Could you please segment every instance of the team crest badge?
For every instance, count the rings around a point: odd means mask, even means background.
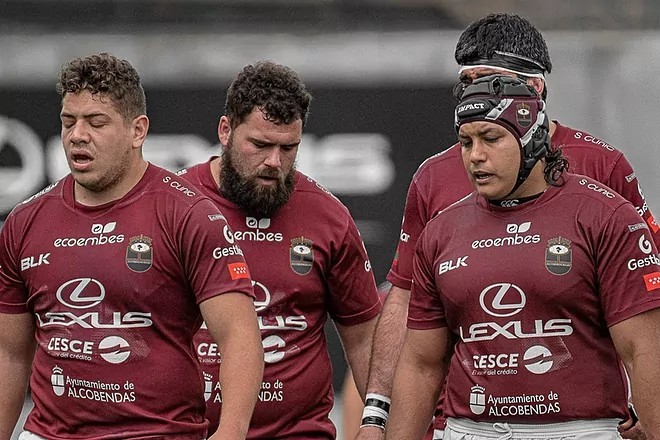
[[[571,241],[562,237],[558,237],[548,240],[548,245],[545,254],[545,266],[550,273],[557,275],[564,275],[569,272],[572,266],[572,258]]]
[[[310,240],[304,237],[298,237],[291,240],[290,255],[290,264],[293,271],[300,275],[307,275],[311,270],[314,260],[313,241]]]
[[[135,272],[141,273],[147,271],[152,265],[153,259],[152,242],[152,238],[142,235],[130,238],[126,253],[126,264],[128,268]]]
[[[532,122],[531,117],[530,105],[523,103],[519,103],[516,107],[516,117],[518,124],[524,127],[530,126]]]

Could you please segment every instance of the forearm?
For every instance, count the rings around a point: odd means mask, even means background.
[[[386,432],[386,439],[398,440],[405,439],[422,439],[427,431],[435,409],[444,377],[444,368],[433,368],[428,365],[411,363],[402,359],[397,369],[392,390],[392,404]]]
[[[34,324],[32,316],[27,313],[22,314],[0,314],[0,439],[6,439],[10,438],[24,404],[36,345],[34,338]]]
[[[374,333],[376,322],[375,317],[372,321],[360,325],[364,327],[353,337],[349,343],[344,330],[340,332],[343,341],[347,359],[349,365],[360,397],[364,401],[369,368],[369,362],[372,346],[372,337]]]
[[[372,346],[371,357],[367,387],[367,392],[390,396],[392,391],[392,385],[395,371],[405,336],[408,306],[410,295],[410,291],[393,286],[388,295],[385,302],[375,330]]]
[[[263,377],[263,369],[264,361],[259,334],[246,334],[241,338],[231,338],[221,349],[222,361],[220,367],[220,384],[222,392],[222,411],[218,430],[213,438],[245,438],[261,386]]]
[[[31,365],[31,358],[23,360],[9,359],[6,356],[0,355],[0,439],[9,439],[11,436],[21,412],[26,397],[27,387]]]
[[[217,343],[221,356],[220,374],[219,374],[222,397],[222,409],[218,431],[209,439],[220,439],[224,440],[245,439],[263,377],[264,359],[261,337],[253,304],[251,298],[238,293],[227,293],[202,302],[200,308],[208,328]]]
[[[632,397],[634,405],[648,440],[660,440],[660,405],[657,398],[660,388],[660,369],[658,365],[658,361],[657,354],[644,353],[635,357],[631,365],[629,373],[632,386]]]

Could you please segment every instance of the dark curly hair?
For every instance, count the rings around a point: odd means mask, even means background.
[[[305,126],[312,97],[294,70],[285,66],[269,61],[263,61],[245,67],[228,88],[225,106],[225,115],[229,118],[231,127],[234,128],[244,122],[255,107],[260,109],[268,121],[278,124],[289,124],[300,118]]]
[[[544,178],[547,183],[552,186],[560,186],[564,184],[564,172],[569,171],[569,161],[563,154],[562,149],[551,144],[548,149],[548,151],[544,158]]]
[[[69,93],[76,94],[86,90],[93,94],[97,94],[111,99],[117,110],[125,120],[131,120],[138,116],[146,114],[146,97],[138,73],[128,61],[119,59],[106,52],[74,59],[62,67],[56,87],[58,94],[63,98]]]
[[[471,23],[460,36],[455,49],[455,60],[460,65],[465,65],[478,60],[487,60],[492,58],[496,52],[503,52],[531,59],[539,65],[549,74],[552,70],[552,64],[547,44],[541,32],[537,29],[526,19],[515,14],[495,13],[482,18]],[[542,93],[542,99],[547,100],[547,82]]]

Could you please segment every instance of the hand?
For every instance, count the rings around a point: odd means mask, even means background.
[[[638,420],[635,424],[632,419],[629,419],[624,422],[620,424],[618,428],[619,432],[624,439],[641,440],[648,440],[639,421]]]
[[[360,428],[354,440],[385,440],[385,432],[383,429],[373,426],[366,426]]]

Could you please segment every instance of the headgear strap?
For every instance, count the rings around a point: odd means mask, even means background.
[[[547,70],[542,64],[530,58],[508,52],[494,51],[492,57],[485,59],[477,59],[463,64],[459,69],[459,74],[465,70],[477,67],[484,67],[503,70],[509,72],[528,77],[535,77],[545,79],[545,74]]]

